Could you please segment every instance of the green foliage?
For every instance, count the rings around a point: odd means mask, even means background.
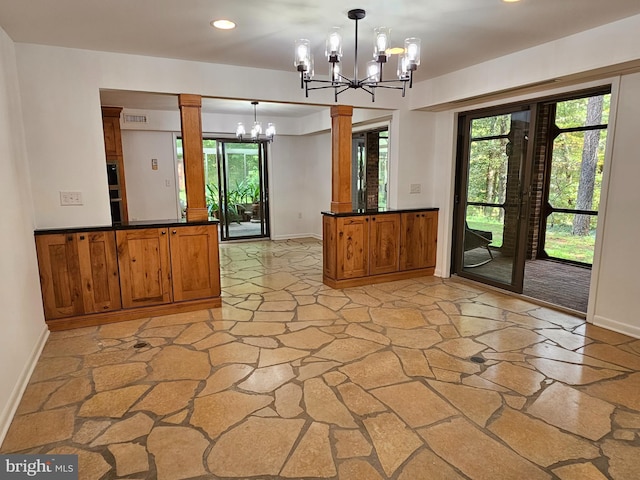
[[[505,201],[506,192],[509,139],[509,130],[511,126],[511,114],[472,119],[468,181],[468,201],[473,202],[501,204]],[[607,129],[593,129],[588,132],[562,131],[554,138],[552,164],[549,187],[549,203],[556,208],[577,209],[586,134],[595,139],[593,150],[597,156],[591,210],[598,210],[607,135]],[[547,220],[547,246],[555,252],[558,244],[558,258],[567,258],[588,262],[589,255],[581,253],[585,246],[594,244],[588,231],[595,229],[595,219],[583,232],[587,238],[583,242],[575,239],[576,235],[570,235],[575,215],[552,214]],[[588,115],[589,97],[557,102],[555,110],[555,124],[560,130],[589,126],[606,125],[609,119],[610,95],[602,95],[602,117]],[[470,227],[494,232],[494,245],[501,245],[503,209],[492,207],[469,207],[467,217]],[[580,197],[589,199],[590,190],[583,190],[587,194]],[[572,254],[572,247],[579,250]]]

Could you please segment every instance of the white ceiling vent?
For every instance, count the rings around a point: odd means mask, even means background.
[[[125,114],[124,117],[124,122],[127,123],[148,123],[148,120],[146,115],[137,115]]]

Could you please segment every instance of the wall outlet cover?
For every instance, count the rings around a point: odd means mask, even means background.
[[[66,192],[60,191],[60,206],[72,206],[83,205],[82,196],[82,192]]]

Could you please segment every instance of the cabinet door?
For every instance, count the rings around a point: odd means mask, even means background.
[[[49,235],[39,235],[35,237],[45,317],[49,320],[83,314],[82,298],[80,290],[80,268],[78,258],[78,248],[75,234],[51,234]]]
[[[356,217],[339,217],[337,220],[337,275],[338,279],[345,279],[361,277],[368,275],[369,227],[369,217],[363,216]]]
[[[415,212],[403,213],[401,219],[400,262],[400,270],[407,270],[425,268],[435,266],[437,226],[437,212],[431,211],[429,212]]]
[[[156,229],[124,230],[116,232],[122,301],[123,308],[128,308],[167,303],[171,302],[171,278],[169,251],[169,237],[167,228],[160,228]]]
[[[173,301],[179,301],[215,297],[220,296],[220,284],[218,238],[217,226],[184,226],[171,228],[170,243],[170,250],[172,275]]]
[[[369,274],[372,275],[397,272],[399,268],[399,246],[400,214],[384,214],[370,217],[370,257]]]
[[[425,234],[425,247],[426,245],[424,256],[426,267],[435,267],[436,263],[437,241],[438,217],[438,211],[430,211],[428,212],[424,212],[422,217],[425,224],[424,228]]]
[[[102,232],[76,233],[81,282],[81,289],[84,313],[94,313],[121,309],[120,291],[114,232]]]

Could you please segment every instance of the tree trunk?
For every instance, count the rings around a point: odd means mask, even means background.
[[[601,130],[591,130],[585,132],[580,175],[576,204],[575,208],[579,210],[592,210],[593,198],[597,166],[598,152]],[[596,96],[589,99],[587,107],[587,126],[602,124],[603,96]],[[591,215],[575,215],[573,223],[572,235],[585,236],[589,234]]]

